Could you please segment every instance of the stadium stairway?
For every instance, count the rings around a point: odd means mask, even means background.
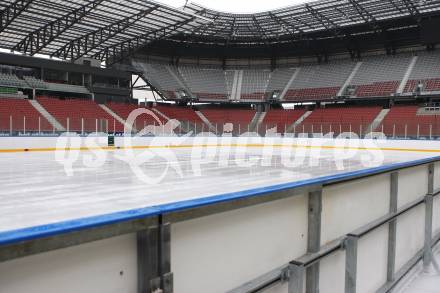
[[[195,132],[195,127],[192,123],[188,122],[179,121],[180,123],[180,130],[186,133]],[[155,108],[151,109],[161,117],[165,119],[167,122],[171,120],[173,120],[173,118],[169,117],[163,113],[159,110]]]
[[[100,107],[106,112],[110,115],[120,123],[125,126],[126,126],[126,121],[121,117],[113,111],[110,108],[103,104],[99,104],[99,108]],[[131,125],[127,124],[131,132],[133,130],[138,131],[135,128],[133,129]]]
[[[266,115],[266,112],[256,112],[254,117],[249,125],[249,132],[255,132],[264,119]]]
[[[60,131],[66,131],[65,127],[60,123],[36,100],[29,100],[30,104],[50,123],[55,130]]]
[[[380,126],[383,122],[386,117],[390,111],[390,109],[382,109],[381,111],[372,123],[369,125],[367,131],[366,129],[366,133],[371,132],[372,132]]]
[[[194,112],[200,117],[200,118],[209,128],[210,131],[215,132],[217,131],[215,127],[203,114],[203,113],[197,110],[197,111]]]
[[[308,118],[313,112],[314,111],[307,111],[296,121],[291,125],[288,127],[286,131],[287,133],[292,132]]]

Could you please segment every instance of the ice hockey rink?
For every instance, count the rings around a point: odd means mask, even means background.
[[[237,196],[241,192],[248,195],[257,194],[266,188],[273,190],[328,180],[372,169],[407,163],[440,155],[432,146],[421,144],[404,148],[393,146],[397,143],[373,143],[369,148],[361,144],[341,144],[337,146],[326,140],[322,147],[315,141],[300,142],[298,148],[294,142],[270,141],[265,145],[247,140],[220,143],[211,139],[182,144],[169,148],[168,142],[162,145],[156,143],[153,149],[143,144],[132,149],[79,151],[65,152],[45,150],[6,152],[0,153],[2,167],[0,171],[0,215],[0,232],[5,232],[78,219],[143,209],[148,213],[163,205],[168,209],[181,204],[194,204]]]
[[[415,261],[412,256],[420,257],[418,250],[423,244],[423,222],[425,218],[419,196],[428,192],[427,186],[433,182],[437,191],[440,187],[439,141],[387,141],[310,139],[212,138],[140,138],[127,144],[123,138],[116,138],[116,147],[106,147],[106,140],[98,141],[88,148],[81,144],[71,146],[66,150],[52,138],[35,140],[22,138],[21,143],[4,141],[0,153],[1,168],[0,173],[0,247],[24,247],[11,254],[26,256],[15,260],[0,252],[0,258],[6,257],[7,262],[0,262],[0,283],[10,292],[20,292],[34,287],[38,278],[38,291],[57,292],[67,276],[75,280],[75,286],[64,292],[104,292],[102,280],[96,278],[87,289],[79,281],[103,269],[103,276],[123,269],[125,282],[109,276],[104,288],[128,288],[123,292],[136,292],[135,269],[137,259],[129,252],[136,242],[130,236],[83,244],[53,252],[39,244],[39,239],[57,239],[68,233],[85,231],[99,227],[219,205],[226,203],[231,206],[241,199],[254,200],[263,197],[268,203],[213,215],[203,214],[200,219],[187,219],[173,223],[171,243],[171,266],[174,277],[175,292],[207,292],[204,288],[212,288],[209,292],[245,292],[255,278],[265,280],[285,269],[283,263],[302,258],[305,253],[307,226],[307,192],[322,189],[323,207],[321,242],[325,251],[327,245],[334,245],[335,255],[321,261],[321,292],[343,292],[343,266],[338,250],[340,237],[387,214],[390,202],[387,194],[393,184],[390,174],[399,171],[399,213],[406,213],[398,230],[396,241],[398,255],[396,259],[396,275],[405,268],[404,263]],[[358,292],[368,292],[385,282],[386,269],[367,265],[368,271],[364,269],[366,260],[370,258],[381,264],[385,259],[377,246],[386,247],[388,232],[378,225],[365,241],[373,247],[364,252],[360,239]],[[398,292],[424,292],[411,290],[425,281],[423,274],[416,273]],[[69,266],[68,262],[87,257],[88,268]],[[433,232],[438,231],[440,202],[436,200]],[[436,172],[433,179],[428,179],[427,165],[432,165]],[[285,283],[267,292],[287,292]],[[200,265],[191,265],[194,256],[203,260]],[[39,269],[43,262],[50,268],[43,274]],[[212,265],[218,274],[210,274],[208,268]],[[52,275],[56,275],[58,283],[51,285]],[[260,262],[263,250],[270,254]],[[109,248],[116,240],[121,242],[115,247]],[[233,261],[236,269],[229,269]],[[272,193],[276,200],[271,203]]]

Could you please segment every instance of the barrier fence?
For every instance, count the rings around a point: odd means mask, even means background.
[[[426,123],[410,121],[402,121],[398,123],[384,123],[373,125],[364,122],[352,123],[304,123],[292,124],[272,123],[268,124],[264,123],[255,125],[249,124],[232,123],[227,121],[219,123],[196,123],[189,121],[180,121],[178,125],[172,127],[166,123],[160,123],[156,121],[137,119],[133,125],[127,125],[132,133],[138,133],[143,130],[142,134],[154,136],[183,135],[198,135],[202,133],[210,133],[214,135],[239,136],[246,135],[275,136],[306,136],[310,137],[317,136],[336,137],[343,133],[349,133],[353,136],[362,138],[371,133],[375,132],[385,134],[388,138],[421,139],[440,139],[440,123]],[[4,135],[21,135],[58,134],[64,132],[73,132],[83,135],[91,133],[97,133],[120,134],[124,133],[124,122],[116,119],[72,118],[59,119],[57,124],[51,124],[43,117],[11,116],[2,116],[0,120],[0,133]]]

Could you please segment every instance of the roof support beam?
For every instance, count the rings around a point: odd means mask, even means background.
[[[155,30],[142,35],[133,39],[127,40],[106,48],[93,55],[93,57],[100,60],[105,60],[108,66],[122,60],[132,55],[140,48],[146,45],[152,41],[161,39],[170,35],[171,34],[175,34],[178,29],[193,21],[197,18],[195,16],[184,21]]]
[[[333,28],[333,29],[337,29],[339,28],[334,22],[324,15],[319,11],[315,9],[308,4],[305,4],[306,9],[309,11],[312,16],[322,24],[325,28],[329,30]]]
[[[359,15],[364,21],[366,23],[376,22],[376,20],[374,16],[368,11],[356,0],[348,0],[355,9]]]
[[[26,10],[28,6],[32,3],[33,0],[17,0],[11,4],[4,9],[0,12],[0,33],[6,29],[22,12]]]
[[[418,21],[420,13],[418,9],[414,3],[416,1],[406,0],[402,0],[406,7],[406,8],[413,17],[417,18]]]
[[[64,32],[71,27],[79,22],[93,10],[104,0],[93,0],[82,6],[55,20],[48,23],[42,27],[30,33],[11,50],[17,51],[32,55],[37,54]]]
[[[156,5],[140,12],[110,24],[86,35],[80,37],[71,41],[50,55],[57,58],[76,60],[86,55],[113,37],[119,34],[158,8],[158,6]]]

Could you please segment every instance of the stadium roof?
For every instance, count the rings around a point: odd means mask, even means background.
[[[0,48],[8,49],[30,55],[41,54],[63,59],[77,59],[84,56],[105,60],[112,56],[118,58],[150,42],[180,32],[189,31],[209,21],[202,17],[152,1],[143,0],[3,0],[0,3]]]
[[[411,17],[418,21],[424,15],[440,11],[440,0],[321,0],[260,13],[250,14],[235,14],[215,11],[194,3],[187,5],[185,10],[212,20],[214,21],[194,29],[191,35],[193,37],[209,39],[215,38],[238,42],[260,42],[276,41],[284,37],[297,38],[302,35],[322,31],[332,31],[336,34],[346,27],[369,24],[372,28],[379,27],[381,22],[404,17]]]
[[[434,14],[440,15],[440,0],[322,0],[254,14],[235,14],[215,11],[190,2],[184,9],[174,8],[148,0],[2,0],[0,4],[0,47],[29,55],[42,54],[57,58],[75,60],[81,57],[90,57],[106,61],[111,64],[130,56],[138,50],[163,41],[176,41],[180,43],[215,44],[272,44],[317,38],[347,36],[347,29],[363,26],[373,30],[381,30],[384,23],[401,19],[407,20],[400,26],[417,25],[423,17]]]

